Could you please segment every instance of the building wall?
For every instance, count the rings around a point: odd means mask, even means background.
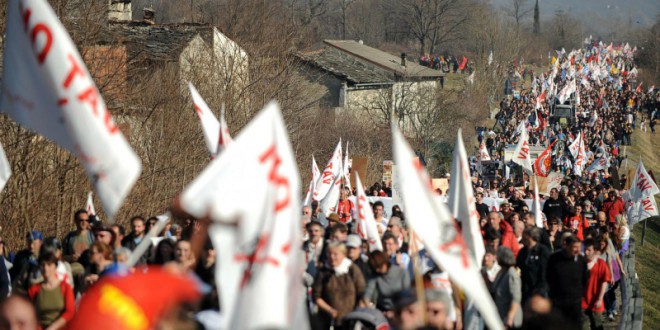
[[[132,21],[132,8],[130,0],[108,0],[108,19],[112,21]]]
[[[100,46],[85,47],[82,50],[82,56],[97,86],[104,96],[109,108],[113,108],[125,102],[127,84],[127,51],[125,46]]]

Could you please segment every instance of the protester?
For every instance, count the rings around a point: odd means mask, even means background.
[[[2,301],[0,308],[0,326],[2,329],[21,330],[35,330],[39,328],[39,324],[34,306],[32,302],[22,295],[15,294]]]
[[[582,298],[582,306],[585,316],[585,321],[588,321],[592,329],[602,329],[603,319],[602,315],[605,310],[604,301],[604,297],[609,283],[611,279],[610,270],[604,260],[598,257],[595,246],[594,240],[586,240],[584,243],[584,251],[589,271],[589,279]]]
[[[369,264],[375,276],[368,280],[366,289],[364,295],[365,305],[369,306],[375,301],[375,306],[383,311],[387,317],[386,311],[392,311],[394,306],[394,300],[397,293],[409,288],[411,284],[409,274],[406,270],[391,264],[390,258],[385,252],[379,251],[375,251],[369,254]]]
[[[25,293],[32,284],[30,280],[35,281],[28,276],[31,274],[38,274],[38,264],[37,260],[39,256],[39,252],[43,243],[44,237],[40,231],[33,230],[27,234],[26,239],[27,247],[24,249],[18,252],[14,258],[14,265],[10,273],[13,283],[14,288]]]
[[[323,267],[319,272],[314,280],[313,293],[314,301],[319,308],[320,329],[329,329],[332,323],[341,326],[341,318],[356,308],[364,292],[366,286],[364,277],[359,268],[350,261],[346,256],[347,251],[345,245],[340,242],[333,242],[328,245],[329,259],[329,264]]]
[[[515,268],[515,258],[512,251],[508,248],[503,246],[497,252],[497,263],[502,267],[495,279],[492,286],[492,295],[502,321],[508,328],[519,328],[522,324],[522,312],[521,301],[522,297],[520,277]]]
[[[538,228],[527,228],[523,235],[524,246],[521,250],[517,257],[516,266],[520,269],[520,273],[522,285],[522,302],[523,304],[536,293],[542,296],[547,296],[547,289],[546,270],[548,259],[550,254],[547,248],[539,242],[541,238],[542,229]]]
[[[122,246],[129,248],[132,252],[138,246],[144,237],[146,233],[146,223],[143,217],[139,216],[135,216],[130,220],[132,231],[129,235],[125,236],[122,242]],[[150,250],[146,250],[148,251],[138,259],[138,264],[142,265],[146,264],[150,257]]]
[[[43,283],[32,285],[28,291],[28,295],[35,305],[39,322],[42,328],[47,329],[60,329],[65,327],[67,322],[71,320],[75,313],[75,306],[73,290],[69,284],[59,279],[57,275],[57,266],[58,258],[52,253],[47,253],[39,256],[39,264],[43,278]]]
[[[94,241],[94,234],[91,229],[90,222],[90,218],[86,210],[81,209],[74,212],[74,222],[76,226],[76,230],[68,233],[63,240],[63,249],[64,259],[70,262],[78,262],[78,260],[82,255],[91,245]]]
[[[549,292],[549,296],[554,306],[563,313],[565,318],[574,325],[578,327],[582,327],[582,313],[581,304],[583,292],[588,283],[589,275],[586,259],[580,253],[581,243],[574,235],[570,235],[564,241],[562,250],[552,254],[548,260],[546,278],[548,282]]]

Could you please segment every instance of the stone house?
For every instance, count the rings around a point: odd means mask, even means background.
[[[240,93],[249,83],[248,53],[215,27],[209,24],[191,23],[167,24],[154,24],[155,12],[150,8],[145,8],[143,19],[134,21],[130,0],[108,0],[107,23],[93,41],[84,44],[81,50],[85,61],[92,71],[98,85],[108,97],[108,107],[117,108],[128,106],[122,98],[125,92],[145,81],[145,77],[159,70],[170,70],[168,78],[172,78],[179,84],[182,95],[189,95],[186,81],[192,81],[204,95],[241,95],[245,98],[246,93]],[[247,104],[247,99],[226,101],[231,104]]]
[[[302,70],[309,79],[326,87],[327,91],[326,95],[321,101],[321,108],[333,109],[337,112],[347,110],[355,112],[362,110],[372,114],[387,114],[423,106],[438,88],[442,88],[444,81],[444,75],[441,71],[428,68],[407,60],[406,53],[397,56],[352,40],[325,40],[322,47],[315,50],[299,53],[298,57],[302,64]]]

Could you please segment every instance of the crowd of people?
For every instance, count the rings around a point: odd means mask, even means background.
[[[620,312],[621,302],[617,303],[616,290],[622,287],[626,274],[622,261],[630,236],[625,207],[622,197],[628,178],[617,173],[626,159],[620,147],[631,144],[634,128],[646,133],[645,126],[654,129],[660,95],[657,90],[637,87],[634,50],[627,46],[611,46],[590,42],[584,48],[570,53],[558,52],[548,72],[535,76],[530,72],[529,88],[522,90],[518,97],[502,100],[495,130],[482,137],[492,159],[499,162],[499,170],[491,177],[479,174],[477,165],[473,167],[476,207],[481,219],[481,231],[486,250],[481,272],[506,328],[565,328],[602,329],[605,321],[613,321]],[[367,243],[355,234],[355,227],[344,215],[332,214],[326,218],[316,202],[303,209],[307,236],[304,246],[310,290],[309,303],[312,317],[318,328],[328,329],[331,323],[336,327],[351,319],[351,311],[378,310],[395,329],[414,329],[425,325],[440,329],[474,328],[474,320],[465,319],[466,307],[461,292],[442,270],[425,257],[422,249],[418,262],[403,213],[397,205],[386,218],[381,202],[374,202],[373,211],[382,239],[383,251],[370,251]],[[537,226],[535,216],[524,199],[534,199],[530,176],[516,164],[505,161],[505,148],[517,145],[521,121],[529,133],[530,145],[545,147],[553,143],[551,171],[563,175],[561,185],[542,197],[543,229]],[[570,147],[580,134],[583,140],[585,162],[576,170],[576,158],[570,151]],[[574,117],[563,120],[554,116],[553,106],[558,104],[574,107]],[[365,189],[372,196],[390,195],[379,183]],[[484,197],[507,199],[496,210],[482,201]],[[426,311],[422,311],[416,285],[420,279],[423,283]],[[608,166],[589,171],[590,165],[602,156],[608,159]],[[577,81],[575,90],[560,100],[561,92],[572,81]],[[417,262],[422,277],[416,280],[413,266]],[[477,318],[477,328],[483,328],[483,322]]]
[[[617,170],[625,159],[620,147],[631,143],[632,130],[649,128],[654,131],[659,96],[654,89],[646,90],[635,87],[634,51],[627,46],[615,47],[594,43],[572,53],[559,52],[548,72],[531,78],[530,88],[522,91],[519,97],[502,101],[495,130],[482,139],[493,160],[500,160],[499,170],[491,178],[483,175],[474,167],[475,207],[479,215],[485,255],[481,262],[481,273],[502,322],[509,329],[602,328],[605,318],[611,321],[621,311],[614,292],[626,282],[622,256],[627,249],[630,231],[621,194],[625,186],[625,177],[618,178]],[[389,210],[378,200],[371,205],[382,244],[382,250],[372,248],[372,244],[357,233],[355,204],[349,198],[355,191],[342,188],[337,213],[325,213],[317,200],[302,208],[302,255],[305,267],[301,283],[307,288],[306,305],[312,329],[415,329],[424,327],[438,329],[482,329],[486,326],[478,314],[472,313],[463,293],[446,272],[429,258],[409,230],[404,210],[396,204]],[[24,249],[12,252],[0,239],[0,296],[6,297],[1,308],[3,326],[23,321],[29,329],[62,329],[74,318],[79,300],[105,276],[134,272],[140,266],[173,264],[196,277],[207,289],[201,302],[192,309],[193,315],[201,315],[201,310],[221,313],[216,280],[216,250],[207,238],[197,255],[191,242],[201,226],[193,220],[168,224],[150,243],[146,253],[137,256],[137,264],[127,264],[148,232],[160,219],[137,216],[130,219],[130,233],[118,224],[107,226],[86,211],[80,209],[72,216],[77,229],[62,237],[46,237],[38,230],[28,231]],[[521,121],[529,132],[531,146],[554,145],[551,170],[564,175],[561,187],[552,189],[543,201],[544,227],[537,226],[535,215],[522,199],[534,197],[529,178],[516,164],[503,162],[506,147],[517,143]],[[565,85],[579,80],[567,103],[575,106],[575,117],[564,121],[554,118],[552,109]],[[576,171],[576,160],[569,148],[579,135],[584,142],[586,164]],[[391,187],[376,184],[367,190],[371,196],[391,197]],[[593,171],[586,170],[592,162],[601,157],[609,158],[610,167]],[[507,198],[496,210],[482,202],[485,197]],[[195,320],[198,327],[215,328],[212,319],[200,317]],[[25,310],[23,314],[10,311]]]

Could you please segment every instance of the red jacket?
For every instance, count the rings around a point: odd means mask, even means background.
[[[501,236],[500,245],[507,247],[513,251],[515,258],[518,255],[520,248],[515,235],[513,229],[509,223],[504,220],[500,222],[500,230]]]
[[[624,213],[624,204],[622,200],[622,199],[617,197],[614,201],[608,200],[604,202],[603,206],[602,211],[606,212],[607,215],[610,223],[614,223],[616,220],[616,216]]]
[[[73,290],[71,286],[64,281],[60,281],[60,287],[61,291],[64,298],[64,309],[60,317],[64,318],[68,322],[74,317],[75,313],[75,302]],[[28,291],[28,295],[30,299],[34,302],[36,298],[40,292],[42,288],[41,284],[35,284],[30,287]]]

